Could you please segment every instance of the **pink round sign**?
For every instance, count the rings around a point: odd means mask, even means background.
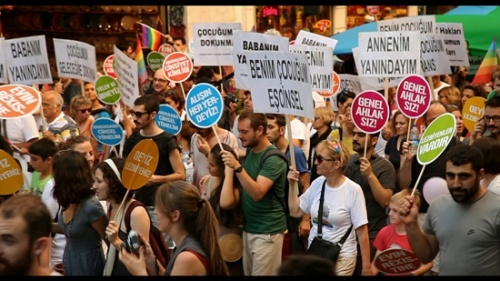
[[[410,75],[402,79],[397,88],[396,99],[396,103],[400,111],[407,117],[412,119],[416,119],[422,116],[428,109],[430,105],[431,99],[431,89],[427,81],[422,77],[418,75]]]
[[[105,74],[111,77],[116,79],[117,77],[116,72],[115,74],[113,65],[114,59],[114,55],[110,55],[104,60],[103,65],[103,70]]]
[[[175,50],[173,46],[167,43],[161,44],[157,51],[165,56],[167,56],[172,53],[176,51]]]
[[[388,103],[385,99],[384,96],[377,92],[372,90],[368,90],[357,95],[353,101],[351,108],[351,116],[356,127],[363,132],[369,134],[376,133],[383,129],[389,118],[390,109]]]

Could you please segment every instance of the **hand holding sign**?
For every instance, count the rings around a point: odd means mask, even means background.
[[[159,151],[155,142],[151,139],[145,139],[136,144],[126,159],[122,173],[121,179],[123,184],[127,191],[116,213],[117,216],[124,203],[130,190],[135,190],[140,188],[146,184],[153,175],[157,166],[159,158]],[[116,217],[112,220],[116,220]]]
[[[367,134],[373,134],[378,132],[384,128],[389,118],[390,109],[388,104],[384,97],[379,92],[368,90],[370,91],[365,91],[359,94],[354,98],[351,109],[351,114],[355,125],[358,129]],[[364,157],[366,157],[367,142],[369,138],[365,138],[365,146]]]
[[[186,99],[186,107],[189,120],[196,126],[200,128],[207,128],[212,127],[222,151],[223,149],[217,133],[213,125],[216,124],[221,117],[223,112],[223,98],[217,88],[207,83],[199,83],[191,88]]]
[[[422,175],[426,165],[431,163],[439,157],[444,151],[452,139],[455,135],[456,127],[456,120],[454,115],[450,113],[445,113],[440,116],[430,123],[422,135],[417,151],[417,160],[423,167],[418,177],[412,192],[411,195],[413,195]]]

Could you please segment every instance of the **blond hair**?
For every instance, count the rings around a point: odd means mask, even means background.
[[[396,204],[399,204],[405,197],[411,195],[412,191],[411,189],[404,189],[399,192],[395,193],[392,197],[391,196],[390,203]],[[421,202],[421,196],[419,191],[417,190],[415,190],[415,194],[414,192],[415,198],[414,203],[416,204],[418,208],[420,208]]]
[[[347,147],[340,141],[336,139],[327,138],[326,140],[320,141],[316,147],[316,151],[321,151],[326,150],[328,157],[336,161],[340,161],[340,170],[344,170],[348,163],[350,158],[350,153]]]

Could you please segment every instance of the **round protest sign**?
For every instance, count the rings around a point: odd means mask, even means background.
[[[106,75],[102,75],[96,80],[95,85],[95,91],[98,99],[102,102],[106,104],[111,105],[116,103],[120,100],[121,96],[121,92],[117,80],[116,80],[110,76]]]
[[[386,275],[406,275],[413,271],[417,269],[421,266],[421,262],[416,256],[413,252],[403,249],[396,249],[392,248],[383,251],[375,258],[374,263],[375,267],[382,273]]]
[[[420,140],[417,151],[417,160],[422,166],[431,163],[442,154],[451,140],[455,136],[456,126],[456,120],[454,115],[450,113],[446,113],[441,115],[429,124],[426,128]]]
[[[182,125],[181,121],[180,116],[176,110],[171,106],[167,104],[161,104],[158,113],[155,118],[156,125],[162,129],[171,134],[176,135],[181,131]]]
[[[103,70],[105,74],[115,79],[118,77],[114,71],[114,67],[113,65],[114,59],[114,55],[107,56],[103,63]]]
[[[168,55],[165,59],[163,63],[163,70],[168,80],[175,83],[181,83],[189,78],[193,70],[193,64],[190,58],[187,54],[180,52],[175,52]]]
[[[160,46],[158,49],[158,53],[162,54],[163,56],[167,56],[172,53],[176,51],[175,50],[173,46],[167,43],[165,43],[161,45]]]
[[[464,125],[470,133],[474,131],[474,126],[478,120],[482,118],[484,114],[484,111],[486,99],[482,97],[472,97],[467,100],[463,107],[462,112],[462,116]]]
[[[186,99],[187,116],[194,125],[200,128],[208,128],[217,123],[221,117],[223,112],[223,101],[221,93],[213,85],[206,83],[199,83],[192,87],[188,93]]]
[[[113,146],[120,144],[122,140],[124,135],[123,130],[120,125],[113,120],[109,118],[102,117],[95,120],[91,126],[91,130],[92,134],[96,140],[100,143],[104,145]]]
[[[159,151],[156,143],[151,139],[144,139],[137,143],[134,147],[126,159],[122,173],[122,182],[125,187],[130,190],[135,190],[140,188],[146,184],[155,172],[159,158]]]
[[[406,117],[414,119],[421,117],[428,109],[430,105],[431,99],[431,89],[427,81],[422,77],[418,75],[410,75],[402,79],[397,88],[396,103],[399,109]]]
[[[370,134],[378,132],[384,128],[389,118],[390,109],[388,104],[384,97],[376,91],[368,90],[357,95],[352,102],[351,113],[354,123],[358,129],[365,133]]]
[[[338,74],[334,71],[332,74],[332,92],[318,92],[321,96],[326,98],[334,96],[336,94],[337,94],[340,89],[340,78]]]
[[[0,86],[0,119],[13,119],[21,117],[27,115],[31,114],[40,109],[41,101],[41,97],[39,91],[32,87],[27,86],[23,85],[13,84],[9,84]]]
[[[154,71],[155,71],[162,68],[165,57],[164,55],[158,52],[151,51],[147,56],[147,63],[150,68]]]
[[[24,182],[23,173],[21,168],[17,161],[9,154],[5,150],[0,150],[0,195],[8,195],[13,194],[19,190],[22,186]]]

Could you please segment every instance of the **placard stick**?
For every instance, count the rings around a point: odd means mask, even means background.
[[[292,133],[290,121],[290,116],[287,114],[285,114],[286,125],[287,137],[289,145],[290,159],[290,164],[294,170],[295,169],[296,169],[295,157],[294,146],[292,138]],[[298,192],[298,183],[294,181],[292,181],[292,188],[296,191]]]
[[[410,139],[410,134],[412,126],[412,120],[410,117],[409,120],[408,129],[406,141],[409,141]],[[416,120],[415,121],[416,123]]]
[[[215,125],[213,125],[212,128],[215,136],[217,140],[220,147],[221,151],[225,151],[224,150],[223,148],[217,132],[215,128]]]
[[[422,176],[426,166],[427,165],[423,165],[421,171],[413,188],[412,192],[410,196],[413,196],[415,192],[416,188],[417,187]]]
[[[369,134],[365,135],[365,139],[364,152],[364,156],[362,156],[366,158],[367,147],[368,139],[368,135]]]
[[[127,198],[128,194],[130,190],[131,189],[127,189],[126,193],[125,194],[117,211],[113,219],[113,221],[116,221],[116,218],[123,206],[123,205]]]
[[[432,82],[432,78],[431,76],[427,76],[427,79],[431,90],[432,100],[437,100],[437,98],[435,94],[434,93],[434,87]]]
[[[186,96],[184,88],[182,82],[180,84],[181,90],[185,100],[186,100]],[[186,109],[187,111],[187,108]]]
[[[385,77],[384,80],[384,96],[387,102],[389,102],[388,95],[388,77]]]
[[[112,146],[112,151],[116,152],[115,153],[115,155],[119,156],[120,158],[121,156],[118,152],[116,148],[116,146]]]
[[[224,90],[224,84],[222,80],[221,82],[221,94],[223,94]],[[219,72],[222,77],[224,77],[222,72],[222,68],[220,64],[219,67]]]

